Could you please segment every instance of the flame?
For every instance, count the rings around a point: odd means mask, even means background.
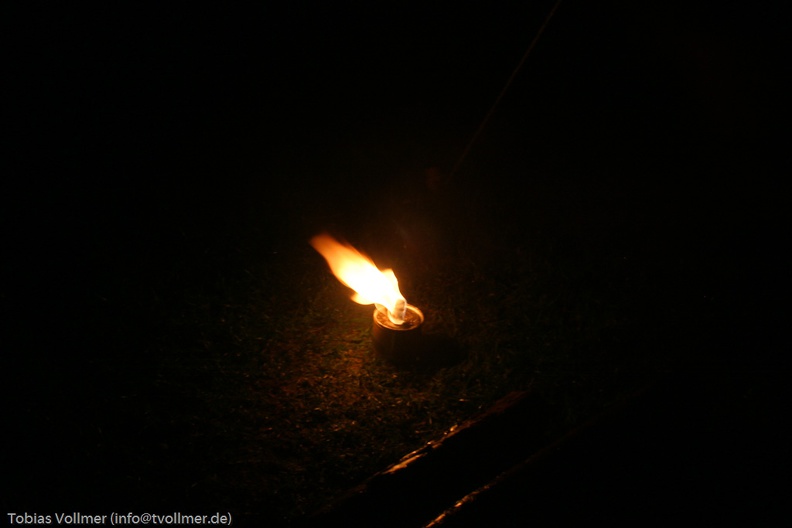
[[[387,310],[389,319],[395,324],[403,324],[407,304],[398,287],[398,281],[391,269],[379,270],[371,259],[360,253],[353,247],[339,242],[327,234],[314,236],[309,243],[325,258],[331,270],[338,280],[355,291],[352,300],[363,305],[376,304],[378,309]]]

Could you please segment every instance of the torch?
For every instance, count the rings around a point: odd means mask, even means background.
[[[392,270],[388,269],[382,270],[378,269],[371,259],[362,254],[350,245],[342,244],[325,233],[311,238],[310,243],[326,260],[331,270],[338,280],[355,292],[352,297],[353,301],[365,305],[374,304],[372,331],[372,339],[375,351],[382,357],[393,362],[409,362],[419,358],[421,346],[421,328],[424,321],[424,315],[417,307],[409,305],[399,289],[397,280]]]

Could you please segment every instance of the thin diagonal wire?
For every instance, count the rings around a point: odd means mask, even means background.
[[[500,93],[465,148],[449,175],[449,180],[452,179],[466,158],[469,152],[483,131],[498,105],[534,48],[545,30],[554,14],[562,2],[562,0],[557,0],[545,18],[536,35],[523,55],[520,61],[513,71]]]

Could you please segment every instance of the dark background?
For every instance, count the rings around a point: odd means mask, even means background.
[[[560,252],[573,261],[579,251],[589,256],[579,266],[595,265],[611,230],[629,234],[617,239],[620,253],[645,268],[657,300],[631,299],[643,317],[684,318],[670,339],[698,352],[692,362],[786,373],[786,284],[785,180],[790,170],[784,131],[789,122],[782,81],[789,75],[788,35],[779,13],[762,6],[728,2],[716,6],[563,3],[458,172],[450,172],[551,9],[552,2],[472,3],[454,6],[385,4],[357,7],[305,3],[248,7],[190,5],[20,9],[4,6],[5,44],[2,210],[2,300],[5,437],[3,481],[13,499],[2,503],[4,509],[50,507],[63,486],[49,482],[49,467],[84,447],[50,442],[60,426],[54,415],[76,417],[86,402],[146,374],[157,353],[143,346],[162,331],[163,313],[199,292],[209,298],[219,277],[244,275],[246,262],[302,249],[311,235],[328,228],[387,260],[396,251],[418,260],[430,250],[508,254],[529,246],[536,233],[549,240],[558,232]],[[90,407],[122,416],[125,411],[109,404]]]
[[[334,214],[356,204],[354,224],[400,189],[428,190],[427,168],[449,173],[552,5],[528,2],[487,8],[479,4],[456,8],[388,6],[371,9],[317,6],[194,9],[92,8],[17,13],[10,7],[9,67],[4,104],[9,111],[3,223],[16,256],[6,277],[42,266],[36,284],[52,286],[47,278],[109,258],[125,261],[160,248],[167,252],[178,239],[235,237],[255,221],[261,246],[308,235],[325,226],[306,221],[296,227],[293,219]],[[493,200],[520,200],[520,184],[543,178],[569,183],[573,195],[583,179],[628,204],[646,198],[659,222],[677,223],[683,233],[703,227],[725,251],[752,242],[757,261],[770,247],[755,237],[772,237],[784,170],[781,131],[785,117],[781,81],[789,69],[782,57],[787,41],[775,12],[734,3],[719,7],[590,7],[566,4],[511,88],[470,158],[447,184]]]

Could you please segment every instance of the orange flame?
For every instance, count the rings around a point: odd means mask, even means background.
[[[352,300],[363,305],[376,304],[378,309],[387,310],[389,319],[396,324],[403,324],[407,304],[398,287],[398,282],[392,270],[379,270],[372,261],[351,246],[343,244],[326,234],[314,236],[309,243],[326,259],[333,273],[342,283],[355,291]]]

